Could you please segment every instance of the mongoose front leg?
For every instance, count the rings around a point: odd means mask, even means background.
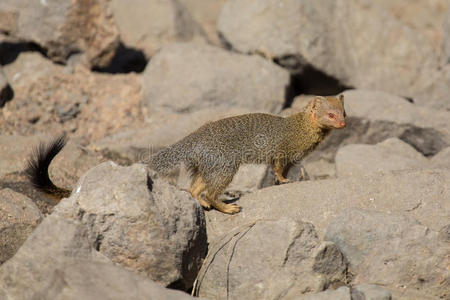
[[[216,209],[221,212],[228,214],[232,214],[240,212],[241,208],[241,207],[236,204],[232,203],[231,204],[227,204],[218,199],[218,193],[209,193],[207,190],[206,198],[207,196],[207,201]]]
[[[285,178],[283,175],[283,174],[285,167],[285,165],[287,164],[283,163],[283,159],[276,159],[274,163],[273,168],[276,178],[278,181],[278,182],[282,184],[290,182],[289,181],[289,179]]]
[[[204,190],[205,190],[206,186],[205,182],[204,181],[201,176],[196,176],[192,183],[191,187],[190,187],[189,191],[194,198],[198,200],[201,205],[206,209],[210,209],[211,208],[211,204],[206,201],[201,195]]]

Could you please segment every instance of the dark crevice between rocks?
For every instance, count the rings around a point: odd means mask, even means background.
[[[14,97],[14,92],[10,85],[8,84],[4,89],[0,91],[0,108],[4,107],[4,106],[7,102],[12,100]]]
[[[329,95],[335,95],[353,87],[344,85],[335,78],[326,74],[307,63],[301,55],[284,55],[273,59],[273,62],[286,69],[290,72],[291,76],[290,79],[290,83],[286,91],[285,108],[290,107],[295,97],[302,94],[311,95],[320,95],[324,96]]]
[[[0,65],[6,65],[11,63],[15,61],[19,55],[23,52],[38,52],[47,58],[47,52],[45,49],[34,43],[28,42],[20,42],[16,43],[8,42],[0,42]]]
[[[130,72],[142,73],[144,70],[148,62],[148,60],[144,53],[140,50],[125,46],[123,43],[120,43],[109,65],[102,67],[93,67],[92,71],[104,73],[110,73],[114,74],[121,73],[132,73]]]

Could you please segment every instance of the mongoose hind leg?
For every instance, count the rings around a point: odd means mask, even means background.
[[[280,184],[289,183],[289,179],[285,178],[283,175],[283,173],[287,164],[285,163],[283,159],[276,159],[274,163],[273,168],[276,178]]]
[[[205,171],[202,174],[206,184],[206,200],[216,209],[222,212],[227,214],[231,214],[238,213],[242,208],[235,203],[227,204],[219,200],[219,196],[224,192],[226,188],[231,182],[233,178],[239,167],[238,163],[233,165],[230,164],[214,170]]]
[[[189,191],[194,198],[198,200],[201,205],[206,209],[210,209],[211,208],[211,204],[204,199],[201,194],[206,189],[206,185],[203,179],[200,175],[195,175],[190,188]]]

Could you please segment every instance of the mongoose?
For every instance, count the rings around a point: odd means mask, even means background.
[[[209,209],[213,207],[221,212],[231,214],[239,212],[241,208],[235,204],[225,204],[218,198],[232,180],[240,165],[244,163],[263,163],[272,165],[277,179],[281,184],[289,181],[282,175],[290,165],[298,161],[311,151],[322,141],[332,128],[342,128],[346,126],[343,94],[336,97],[327,97],[317,96],[300,112],[287,117],[283,117],[261,113],[246,114],[207,123],[194,132],[172,145],[152,156],[150,160],[150,167],[162,174],[167,174],[179,164],[184,163],[190,171],[192,176],[192,182],[189,191],[193,197],[197,199],[204,208]],[[66,137],[62,136],[55,139],[48,144],[41,144],[35,150],[29,161],[26,173],[35,187],[58,200],[70,196],[71,191],[55,186],[48,176],[48,168],[52,160],[66,144]],[[204,198],[202,192],[206,192]]]
[[[298,161],[311,151],[322,141],[332,128],[342,128],[346,126],[343,94],[336,97],[327,97],[317,96],[300,112],[287,117],[283,117],[261,113],[246,114],[227,118],[205,124],[197,130],[179,141],[155,154],[150,160],[150,166],[159,173],[167,174],[179,164],[184,163],[192,175],[192,182],[189,191],[200,203],[204,208],[208,209],[212,207],[224,213],[231,214],[239,212],[241,208],[235,204],[226,204],[218,198],[232,180],[240,165],[244,163],[262,163],[272,165],[277,179],[281,183],[287,183],[288,179],[283,176],[284,171],[293,163]],[[202,192],[206,192],[203,198]]]

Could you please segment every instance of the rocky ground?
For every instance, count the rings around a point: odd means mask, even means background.
[[[331,0],[320,1],[222,0],[138,0],[46,1],[1,0],[0,11],[0,299],[191,299],[193,295],[207,299],[450,299],[450,2],[446,0],[407,1]],[[276,186],[271,168],[251,165],[241,167],[227,191],[243,195],[236,201],[244,210],[233,216],[205,210],[185,191],[189,181],[183,168],[169,181],[145,167],[149,156],[212,120],[249,112],[263,112],[286,115],[299,111],[313,94],[326,95],[344,93],[348,127],[332,132],[317,150],[288,172],[292,183]],[[56,184],[73,189],[72,196],[58,203],[37,192],[27,183],[23,170],[34,145],[65,132],[71,140],[51,165],[50,174]]]

